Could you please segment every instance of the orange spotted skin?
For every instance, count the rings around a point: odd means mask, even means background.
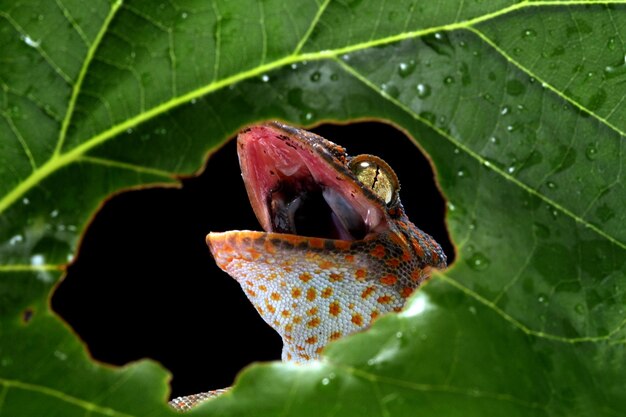
[[[350,159],[343,148],[309,132],[273,122],[248,128],[240,134],[240,146],[247,144],[258,136],[272,140],[274,135],[305,158],[305,162],[320,170],[328,170],[327,178],[335,177],[355,197],[363,205],[378,210],[380,220],[375,229],[359,240],[351,240],[301,236],[287,233],[248,231],[233,231],[208,234],[207,242],[218,266],[238,281],[244,291],[263,319],[281,335],[284,345],[282,356],[283,361],[304,362],[318,358],[323,348],[331,341],[366,328],[377,318],[386,313],[400,310],[409,296],[429,275],[432,269],[446,267],[446,257],[434,239],[420,230],[409,221],[398,198],[387,204],[359,180],[348,167]],[[254,208],[265,230],[269,229],[267,215]],[[249,189],[250,201],[260,198]],[[245,169],[241,166],[245,178],[252,168]]]

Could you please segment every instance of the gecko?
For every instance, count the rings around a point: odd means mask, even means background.
[[[367,328],[381,315],[401,310],[406,300],[430,275],[432,270],[446,268],[446,256],[438,243],[408,219],[399,197],[400,185],[397,176],[387,163],[374,155],[349,156],[344,148],[308,131],[273,121],[244,128],[237,137],[237,149],[243,180],[253,210],[263,231],[210,232],[205,240],[218,266],[237,281],[264,321],[278,332],[283,342],[282,361],[304,364],[319,358],[325,346],[332,341]],[[225,391],[218,390],[175,399],[169,403],[176,409],[186,410]]]

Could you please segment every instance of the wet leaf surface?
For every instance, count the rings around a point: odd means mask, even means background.
[[[404,313],[383,318],[369,331],[331,345],[322,361],[306,367],[272,363],[245,370],[232,392],[195,410],[196,415],[620,415],[626,407],[624,387],[626,329],[626,195],[623,178],[626,10],[620,1],[584,5],[579,2],[351,2],[203,2],[63,1],[9,2],[0,6],[0,409],[1,415],[167,415],[167,372],[148,360],[117,369],[90,361],[79,341],[48,308],[48,296],[75,252],[79,236],[102,201],[113,192],[147,184],[176,183],[174,175],[195,173],[205,156],[245,124],[274,117],[305,126],[325,120],[385,119],[407,131],[432,158],[448,207],[447,220],[458,251],[456,264],[438,275],[413,298]]]

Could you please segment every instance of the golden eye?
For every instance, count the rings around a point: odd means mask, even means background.
[[[372,191],[378,196],[387,204],[393,201],[399,189],[399,183],[396,175],[386,162],[376,156],[370,155],[358,155],[350,160],[349,167],[361,183]]]

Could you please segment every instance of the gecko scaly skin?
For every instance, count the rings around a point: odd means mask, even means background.
[[[207,243],[219,267],[236,279],[263,319],[281,335],[284,345],[282,355],[284,361],[303,363],[317,358],[330,341],[367,328],[380,315],[401,309],[409,295],[428,277],[432,269],[446,267],[446,256],[433,238],[420,230],[409,221],[399,199],[399,183],[393,170],[382,160],[372,155],[348,156],[343,148],[315,134],[275,122],[245,128],[238,136],[238,151],[242,174],[253,209],[264,231],[233,231],[208,234]],[[172,402],[175,408],[189,408],[182,397]]]

